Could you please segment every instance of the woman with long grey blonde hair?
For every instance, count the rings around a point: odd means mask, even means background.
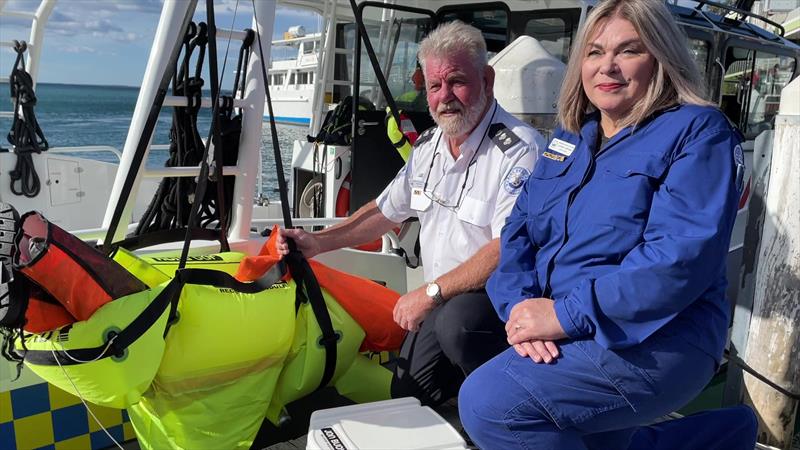
[[[626,449],[637,426],[680,408],[700,392],[719,366],[725,341],[730,307],[725,297],[725,262],[742,182],[743,164],[739,135],[717,109],[704,99],[702,79],[689,53],[685,37],[662,0],[609,0],[600,3],[590,14],[572,53],[559,99],[558,128],[520,194],[501,234],[501,259],[486,288],[505,327],[511,347],[473,372],[462,386],[459,401],[460,417],[471,438],[482,448],[571,449],[591,448]],[[754,447],[744,439],[731,448]],[[746,411],[747,424],[752,424],[752,412]]]

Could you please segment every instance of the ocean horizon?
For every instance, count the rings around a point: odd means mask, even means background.
[[[37,103],[34,110],[38,122],[50,147],[71,147],[95,145],[108,145],[122,152],[128,132],[140,87],[115,85],[72,84],[41,82],[36,87]],[[261,192],[272,200],[277,200],[277,177],[269,128],[266,123],[262,130],[262,165]],[[304,139],[308,132],[305,127],[278,125],[278,134],[285,175],[288,181],[291,168],[291,153],[294,140]],[[172,121],[172,107],[164,107],[160,113],[152,141],[154,145],[166,145],[170,144],[169,133]],[[149,167],[162,167],[169,156],[169,150],[150,150],[147,162]],[[207,137],[210,126],[211,109],[202,109],[198,118],[198,130],[201,137]],[[10,98],[8,82],[0,83],[0,111],[9,111],[14,108]],[[11,128],[12,118],[0,118],[0,148],[9,149],[6,137]],[[110,162],[117,162],[116,156],[107,152],[85,152],[79,156]]]

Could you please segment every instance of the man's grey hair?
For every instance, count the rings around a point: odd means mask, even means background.
[[[435,57],[439,58],[466,53],[476,69],[482,72],[488,63],[486,44],[482,34],[477,28],[456,20],[439,26],[425,37],[421,43],[418,52],[418,60],[424,72],[426,59],[430,57]]]

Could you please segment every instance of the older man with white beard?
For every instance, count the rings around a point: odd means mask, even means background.
[[[483,363],[508,347],[504,325],[498,318],[484,289],[485,282],[498,263],[500,231],[545,141],[534,129],[515,118],[498,105],[493,96],[494,70],[488,65],[486,45],[480,31],[457,20],[438,27],[421,42],[418,55],[424,74],[430,112],[437,126],[421,134],[407,163],[377,199],[365,205],[344,222],[317,233],[308,233],[298,229],[281,231],[277,245],[279,253],[288,254],[287,237],[293,239],[307,258],[331,250],[371,241],[411,217],[418,217],[421,225],[420,246],[426,284],[403,295],[394,309],[394,320],[408,332],[399,354],[392,384],[392,397],[415,396],[425,404],[436,405],[456,395],[464,377]]]

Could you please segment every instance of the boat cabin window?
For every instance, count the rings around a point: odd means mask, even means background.
[[[409,111],[427,111],[427,102],[423,83],[415,73],[417,69],[417,53],[420,41],[430,30],[430,16],[413,12],[388,9],[371,6],[364,8],[365,26],[379,64],[392,96],[400,108]],[[359,95],[373,104],[375,108],[381,110],[385,108],[387,103],[378,83],[365,46],[361,46],[359,78]]]
[[[297,83],[295,83],[299,85],[303,85],[312,84],[313,83],[312,74],[312,73],[304,71],[297,73],[297,79],[296,77]]]
[[[356,31],[356,27],[355,23],[339,23],[336,25],[335,42],[335,46],[338,50],[334,55],[333,79],[341,81],[332,85],[332,95],[330,99],[330,103],[338,103],[344,98],[352,93],[351,88],[351,83],[354,79],[353,74],[353,70],[355,65],[354,56],[354,51]]]
[[[280,73],[278,74],[271,74],[270,77],[270,84],[273,86],[279,86],[283,85],[285,74]]]
[[[495,3],[489,4],[446,6],[437,11],[438,22],[443,23],[458,20],[471,25],[480,30],[485,38],[490,58],[501,50],[509,43],[509,11],[506,5]]]
[[[573,8],[560,10],[539,10],[522,13],[517,20],[521,20],[521,34],[536,38],[550,54],[566,63],[569,57],[571,46],[577,32],[581,9]],[[518,37],[517,33],[512,33],[512,40]]]
[[[708,83],[710,71],[709,60],[710,44],[707,40],[693,38],[689,38],[688,41],[690,53],[701,75],[701,78]],[[705,89],[709,89],[708,84],[707,84]]]
[[[727,48],[720,106],[723,111],[740,129],[748,139],[754,138],[763,131],[774,128],[774,119],[778,112],[781,91],[792,79],[796,64],[793,58],[774,54],[759,50],[736,47]]]

